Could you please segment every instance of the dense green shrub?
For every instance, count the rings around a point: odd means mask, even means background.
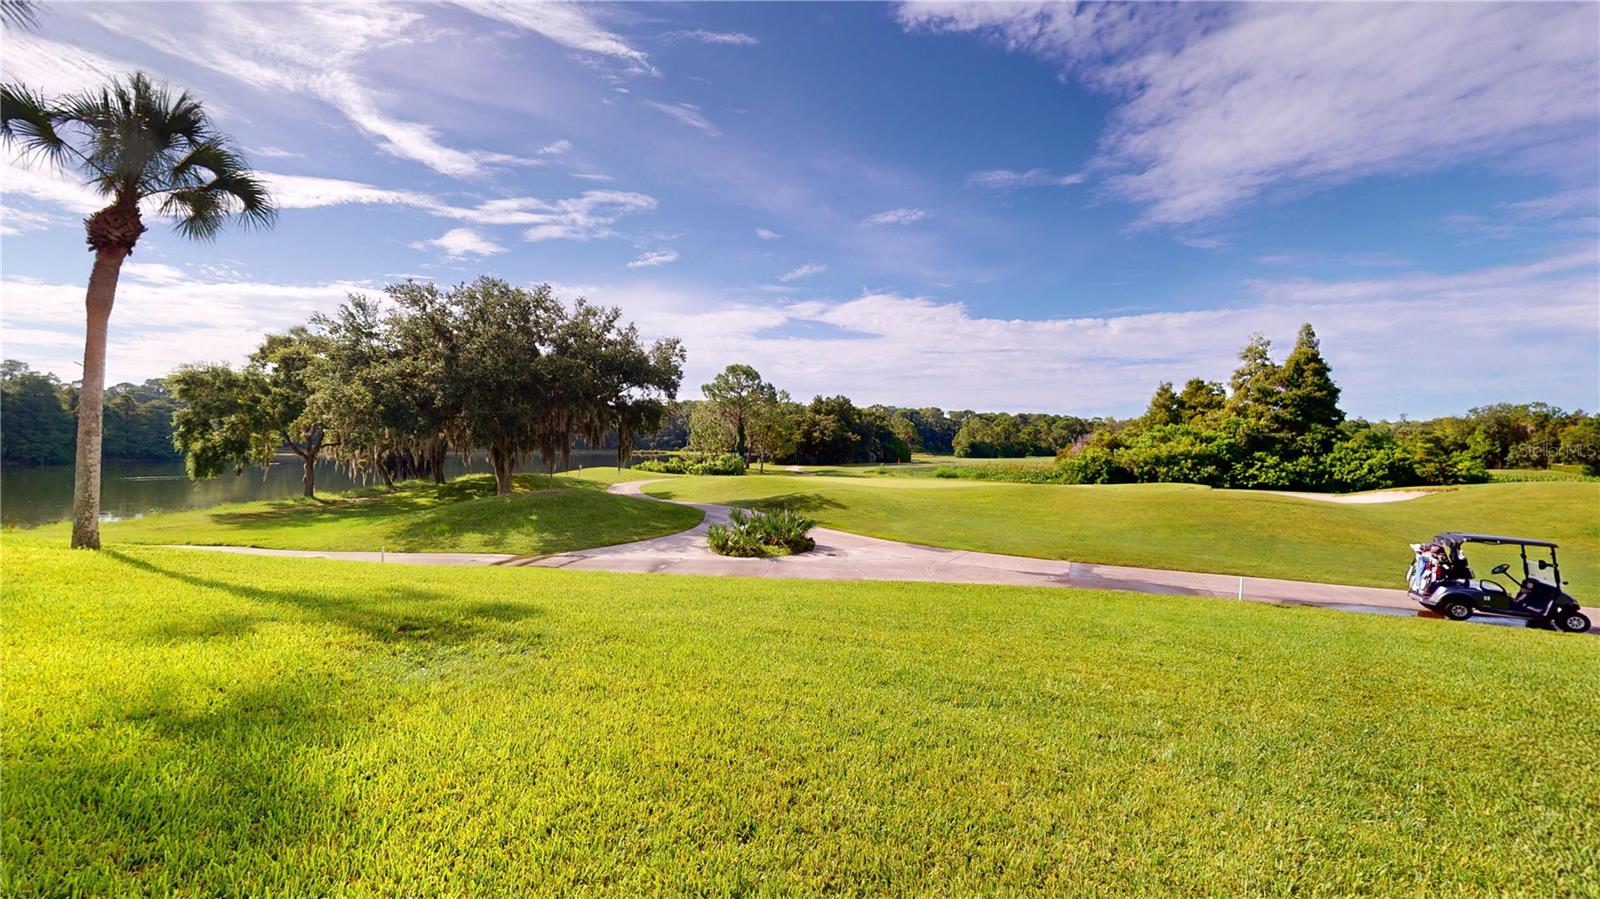
[[[975,464],[971,465],[941,465],[934,470],[933,477],[943,479],[964,479],[999,482],[1048,484],[1063,482],[1059,470],[1049,466],[1034,464]]]
[[[808,535],[816,522],[794,510],[752,511],[733,509],[728,524],[711,525],[707,531],[708,544],[712,551],[725,556],[746,557],[802,553],[813,549],[816,543]]]
[[[744,461],[736,454],[729,454],[702,457],[684,456],[674,456],[656,459],[647,459],[636,463],[632,466],[633,470],[651,473],[661,473],[695,475],[741,475],[745,473]]]

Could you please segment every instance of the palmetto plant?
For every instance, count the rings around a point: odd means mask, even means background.
[[[267,227],[274,219],[274,207],[266,189],[228,138],[215,130],[200,102],[186,93],[176,93],[136,73],[97,90],[51,99],[16,83],[0,86],[0,139],[51,165],[76,170],[111,203],[85,220],[88,247],[95,255],[86,296],[87,330],[79,408],[72,547],[97,548],[101,466],[102,408],[107,327],[121,266],[145,230],[140,208],[154,208],[174,221],[179,234],[196,239],[213,239],[230,219]]]

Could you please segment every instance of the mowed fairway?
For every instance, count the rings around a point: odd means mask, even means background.
[[[1227,491],[1189,485],[1058,486],[909,478],[782,475],[682,478],[646,488],[653,496],[694,501],[795,507],[806,511],[825,526],[876,537],[954,548],[1087,562],[1384,587],[1404,587],[1404,573],[1412,558],[1408,545],[1447,530],[1475,531],[1550,539],[1560,544],[1562,571],[1576,597],[1600,605],[1600,483],[1578,482],[1488,484],[1452,490],[1405,502],[1364,505],[1337,504],[1247,491]]]
[[[395,551],[549,553],[634,541],[677,532],[698,524],[700,511],[607,494],[603,486],[615,470],[603,469],[586,478],[517,475],[514,495],[496,497],[492,476],[466,475],[443,485],[414,481],[403,484],[393,493],[377,487],[349,494],[236,504],[191,511],[162,513],[102,526],[106,544],[141,543],[254,546],[267,548],[338,551]],[[66,541],[65,523],[40,529],[41,533]]]
[[[74,553],[35,534],[6,534],[3,545],[4,894],[476,895],[698,893],[1050,893],[1580,895],[1600,882],[1599,641],[1575,636],[1219,601],[1056,590],[656,577],[494,569],[434,569],[243,557],[140,546]]]

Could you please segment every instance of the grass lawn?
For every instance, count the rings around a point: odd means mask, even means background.
[[[1549,633],[1199,599],[1024,588],[659,577],[513,569],[433,569],[203,554],[148,546],[75,553],[36,533],[7,532],[1,544],[5,791],[0,889],[6,896],[77,894],[403,895],[741,893],[1238,895],[1242,894],[1579,895],[1600,884],[1599,640]]]
[[[851,478],[782,475],[682,479],[646,488],[652,495],[697,501],[797,507],[827,526],[866,535],[946,547],[1089,562],[1400,588],[1411,556],[1408,546],[1446,530],[1479,531],[1550,539],[1561,545],[1562,572],[1575,596],[1600,606],[1600,483],[1572,482],[1489,484],[1453,490],[1399,503],[1352,505],[1186,485],[1056,486],[910,478]]]
[[[616,470],[598,468],[582,477],[517,475],[513,497],[496,497],[491,475],[466,475],[441,486],[418,481],[404,483],[394,494],[375,487],[317,498],[249,502],[190,511],[163,513],[102,525],[105,544],[149,543],[258,546],[267,548],[342,551],[400,551],[552,553],[668,535],[696,525],[703,516],[696,510],[607,494],[604,487]],[[65,523],[38,528],[40,533],[66,543],[69,524]]]

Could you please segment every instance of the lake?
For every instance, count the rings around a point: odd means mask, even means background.
[[[102,517],[131,518],[157,511],[203,508],[233,502],[301,496],[303,467],[298,456],[278,455],[267,469],[252,468],[237,476],[230,474],[198,483],[187,479],[183,462],[106,462],[102,478]],[[73,483],[73,466],[0,467],[0,524],[29,527],[70,517]],[[351,477],[346,470],[329,460],[318,463],[317,491],[338,492],[374,482]],[[615,452],[610,450],[575,450],[571,460],[573,468],[615,465]],[[449,478],[465,473],[490,473],[487,460],[479,457],[468,463],[453,455],[446,461]],[[538,462],[519,467],[519,471],[544,471]]]

